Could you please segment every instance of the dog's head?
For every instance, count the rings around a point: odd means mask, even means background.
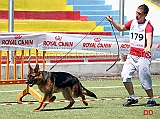
[[[39,69],[39,65],[37,63],[34,69],[29,65],[31,64],[28,64],[28,74],[27,78],[26,83],[29,84],[30,88],[31,87],[35,84],[40,84],[38,83],[42,80],[42,76],[41,73]]]

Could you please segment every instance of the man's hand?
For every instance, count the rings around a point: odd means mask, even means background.
[[[111,22],[113,21],[113,20],[112,16],[108,15],[107,17],[106,15],[106,19]]]
[[[145,53],[150,54],[151,50],[151,48],[149,47],[145,47],[144,50]]]
[[[127,30],[124,25],[122,25],[118,23],[115,21],[114,20],[112,16],[110,15],[109,15],[105,17],[108,21],[110,21],[113,25],[118,31],[126,31]]]

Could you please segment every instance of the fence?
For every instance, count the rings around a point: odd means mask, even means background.
[[[12,65],[10,56],[11,58],[9,51],[6,51],[6,56],[4,56],[2,55],[2,51],[0,51],[0,69],[1,67],[0,76],[0,85],[11,84],[24,84],[25,82],[26,76],[24,76],[24,70],[27,70],[25,69],[24,68],[24,64],[28,63],[29,56],[30,58],[30,63],[42,63],[42,70],[45,70],[45,63],[54,63],[52,64],[59,62],[57,63],[80,62],[113,62],[117,60],[117,54],[98,53],[77,53],[65,55],[67,53],[57,53],[49,54],[51,53],[46,53],[46,51],[43,51],[41,55],[39,55],[39,51],[35,49],[36,50],[36,54],[27,56],[25,55],[24,54],[24,50],[21,51],[21,55],[20,56],[18,55],[17,57],[17,52],[15,49],[13,58],[13,63]],[[21,72],[17,72],[17,68],[21,68],[20,69]],[[126,57],[122,58],[125,60],[127,55],[124,56]],[[10,73],[14,72],[13,73],[13,74]],[[11,76],[12,75],[14,76]]]

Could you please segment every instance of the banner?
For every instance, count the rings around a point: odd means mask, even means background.
[[[38,49],[42,50],[51,51],[65,51],[67,52],[71,50],[72,48],[72,52],[78,52],[76,51],[87,52],[117,52],[117,47],[116,43],[113,38],[108,36],[94,35],[70,34],[65,34],[51,33],[47,33],[46,35],[46,39],[42,44],[38,46]]]
[[[36,48],[39,50],[51,51],[58,52],[62,52],[60,51],[67,52],[71,51],[74,52],[99,52],[112,53],[116,53],[118,52],[118,48],[116,40],[114,36],[96,35],[76,34],[56,33],[1,33],[0,36],[0,46],[1,50],[22,50]],[[129,41],[129,37],[127,36],[123,36],[121,37],[117,36],[117,38],[119,46],[119,52],[123,54],[125,53],[129,53],[129,46],[130,48]],[[159,55],[160,51],[160,37],[154,37],[153,40],[152,53],[157,54]]]
[[[38,44],[42,43],[46,38],[46,35],[41,33],[1,33],[0,36],[0,49],[3,50],[8,50],[12,51],[17,50],[28,50],[33,48],[37,48]]]
[[[69,52],[71,49],[73,53],[74,52],[98,52],[113,53],[117,53],[118,51],[118,46],[119,44],[119,52],[123,54],[125,53],[129,53],[129,49],[130,45],[129,46],[130,41],[128,36],[125,36],[117,37],[118,43],[118,45],[114,36],[96,35],[75,34],[71,34],[53,33],[46,33],[46,40],[37,47],[37,49],[41,50],[52,51],[58,51]],[[152,52],[155,53],[160,53],[160,37],[154,37],[153,40]]]

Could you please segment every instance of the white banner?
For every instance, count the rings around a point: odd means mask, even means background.
[[[40,33],[1,33],[0,36],[0,49],[3,50],[9,50],[13,51],[14,50],[25,50],[29,49],[28,50],[33,48],[37,48],[38,44],[42,43],[46,38],[46,34]]]
[[[118,51],[117,51],[118,49],[116,40],[114,36],[97,35],[93,35],[71,34],[53,33],[46,33],[46,40],[38,46],[39,51],[40,50],[53,51],[62,51],[67,52],[71,50],[73,51],[71,52],[79,52],[77,51],[86,52],[98,52],[113,53],[117,53]],[[119,48],[119,51],[120,53],[124,54],[125,53],[129,53],[129,46],[130,48],[129,41],[129,37],[125,36],[126,37],[122,36],[123,37],[117,37],[118,42],[120,50]],[[154,37],[153,41],[152,52],[155,53],[160,53],[160,37]]]
[[[84,52],[99,52],[112,53],[116,53],[118,52],[117,48],[117,44],[116,40],[114,36],[96,35],[76,34],[55,33],[54,33],[1,33],[0,36],[0,46],[1,50],[22,50],[26,49],[37,48],[38,50],[55,51],[53,52],[60,51],[67,52],[71,50],[73,51],[71,52],[79,52],[77,51]],[[125,53],[129,53],[129,37],[126,36],[120,37],[117,36],[117,38],[119,45],[120,50],[119,48],[120,53],[124,54]],[[160,53],[160,37],[154,37],[153,42],[153,44],[152,53],[156,54],[156,55]]]

